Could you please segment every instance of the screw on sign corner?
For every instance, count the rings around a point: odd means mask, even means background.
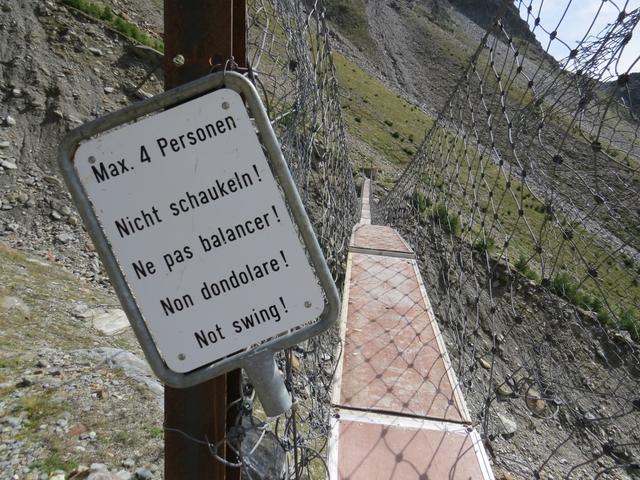
[[[172,60],[173,64],[177,67],[181,67],[185,65],[186,61],[184,56],[181,54],[177,54],[179,55],[174,56]]]

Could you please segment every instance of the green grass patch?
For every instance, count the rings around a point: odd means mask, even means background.
[[[162,40],[145,33],[134,24],[113,12],[109,6],[88,0],[61,0],[64,4],[79,10],[93,18],[103,21],[122,34],[140,43],[160,51],[164,51],[164,46]]]
[[[402,166],[409,162],[419,146],[415,139],[421,140],[427,130],[433,123],[432,119],[422,112],[417,107],[402,99],[380,82],[369,75],[341,54],[334,52],[333,56],[337,77],[341,92],[343,110],[347,127],[351,134],[370,146],[393,165]]]
[[[549,210],[520,179],[519,172],[507,169],[502,170],[499,165],[444,129],[436,129],[430,141],[429,158],[421,189],[433,205],[443,204],[460,218],[462,233],[460,237],[478,250],[485,250],[487,246],[478,239],[492,238],[501,247],[507,242],[506,247],[498,252],[488,247],[487,251],[502,262],[509,257],[519,258],[515,269],[536,282],[539,275],[548,278],[554,291],[575,305],[595,312],[601,320],[635,334],[640,321],[635,313],[640,303],[640,291],[637,273],[630,266],[633,262],[595,238],[579,224],[570,222],[561,212]],[[553,278],[563,271],[568,275]],[[568,278],[582,280],[569,283]],[[575,292],[571,286],[580,286]]]
[[[461,228],[460,217],[456,214],[449,211],[446,206],[442,204],[438,204],[431,210],[430,217],[434,222],[441,226],[443,230],[456,236],[460,236],[461,232]]]
[[[514,265],[517,271],[518,271],[526,277],[532,281],[537,282],[540,280],[539,276],[536,271],[532,269],[530,265],[529,260],[526,256],[521,254],[520,256]]]
[[[68,474],[78,467],[78,463],[71,460],[65,460],[57,448],[52,448],[46,458],[40,461],[34,462],[31,466],[32,469],[37,469],[45,472],[49,474],[55,471],[60,470]]]

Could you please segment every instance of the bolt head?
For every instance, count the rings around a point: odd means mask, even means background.
[[[225,110],[229,109],[230,105],[227,101],[223,102],[221,106]]]
[[[181,54],[177,54],[172,60],[173,64],[178,67],[180,67],[184,65],[185,63],[185,57]]]
[[[178,354],[178,359],[180,360],[184,360],[186,359],[186,355],[182,353]]]
[[[310,308],[312,307],[312,303],[308,300],[304,302],[305,309],[306,308]]]

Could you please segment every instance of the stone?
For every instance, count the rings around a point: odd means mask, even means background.
[[[127,458],[122,462],[122,466],[126,467],[124,468],[132,469],[135,465],[135,461],[131,458]]]
[[[143,467],[141,467],[135,470],[135,478],[139,480],[152,480],[153,478],[153,473],[149,470]]]
[[[145,384],[154,395],[159,404],[163,405],[163,387],[156,379],[146,361],[138,357],[132,353],[122,349],[106,347],[102,347],[90,350],[79,350],[78,353],[85,355],[105,363],[112,368],[121,368],[125,375],[140,383]]]
[[[86,478],[86,480],[113,480],[113,476],[105,469],[105,470],[96,471],[92,471]]]
[[[83,433],[87,432],[87,428],[82,424],[78,424],[74,425],[69,429],[68,434],[71,437],[78,437]]]
[[[89,467],[85,466],[87,465],[78,465],[72,472],[71,471],[69,477],[72,478],[84,478],[84,477],[89,471]]]
[[[491,362],[490,362],[483,357],[479,357],[478,361],[482,368],[489,370],[491,367]]]
[[[5,118],[5,121],[6,125],[11,126],[15,126],[17,123],[14,117],[13,117],[9,115]]]
[[[49,480],[65,480],[65,472],[60,470],[54,470],[49,476]]]
[[[526,395],[526,403],[529,409],[535,414],[539,415],[543,415],[546,409],[546,403],[539,393],[534,387],[530,387]]]
[[[57,211],[56,210],[52,210],[51,213],[51,218],[54,220],[60,220],[62,219],[62,215]]]
[[[507,416],[502,414],[498,414],[498,418],[500,423],[500,433],[504,436],[510,436],[514,434],[518,429],[516,421]]]
[[[97,312],[92,315],[92,321],[93,327],[105,335],[111,336],[126,330],[130,324],[123,310],[119,309],[114,309],[107,311]]]
[[[114,87],[104,87],[104,92],[108,94],[110,94],[114,92],[115,91]]]
[[[25,304],[23,300],[18,297],[10,296],[0,297],[0,307],[1,307],[7,310],[15,309],[20,311],[25,315],[30,312],[30,308]]]
[[[496,390],[498,394],[499,395],[503,397],[509,397],[513,396],[513,391],[510,387],[505,384],[502,384],[498,386]]]
[[[132,474],[125,470],[120,470],[112,476],[112,480],[129,480],[133,479]]]
[[[7,416],[2,419],[3,423],[4,423],[14,428],[20,427],[21,426],[22,420],[18,417],[11,416]]]
[[[26,377],[22,377],[20,381],[16,383],[16,386],[20,388],[28,387],[34,385],[34,383],[35,383],[33,378],[28,376],[24,376]]]
[[[0,149],[5,149],[9,147],[10,146],[10,142],[8,141],[4,141],[0,142]]]
[[[64,244],[66,244],[72,241],[73,241],[74,237],[72,234],[67,233],[63,233],[55,236],[55,240],[59,243]]]
[[[44,177],[43,175],[43,180],[47,183],[54,185],[60,185],[60,183],[59,179],[54,176],[49,175],[45,175]]]
[[[92,463],[89,468],[91,472],[99,471],[103,471],[107,470],[107,466],[105,464],[99,463]]]
[[[103,56],[103,53],[101,49],[94,47],[90,47],[89,46],[88,51],[96,56]]]
[[[1,160],[0,162],[0,166],[9,170],[16,170],[18,167],[16,163],[8,160]]]

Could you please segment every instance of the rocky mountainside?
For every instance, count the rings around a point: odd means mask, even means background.
[[[61,138],[73,127],[162,90],[160,55],[129,40],[57,0],[0,0],[0,265],[0,478],[36,480],[162,478],[162,387],[154,380],[122,315],[99,260],[59,175],[55,154]],[[476,2],[469,0],[327,0],[328,17],[332,24],[339,73],[352,151],[380,162],[391,179],[415,151],[432,117],[440,110],[496,10],[498,1]],[[607,380],[606,359],[614,352],[638,355],[626,337],[603,340],[570,313],[565,302],[541,295],[542,288],[524,283],[516,294],[516,302],[531,309],[531,322],[521,328],[523,343],[505,342],[495,367],[507,387],[500,422],[508,425],[509,432],[491,440],[493,447],[514,457],[545,455],[548,438],[560,438],[565,418],[549,424],[516,416],[516,409],[507,399],[517,398],[525,383],[513,373],[551,330],[564,338],[553,347],[553,357],[579,371],[585,386]],[[162,0],[106,0],[102,2],[143,30],[157,36],[162,34]],[[373,104],[376,118],[385,115],[385,147],[403,160],[391,162],[378,142],[357,130],[367,119],[360,113]],[[434,250],[423,255],[427,280],[436,286],[441,279]],[[514,9],[508,12],[509,27],[525,40],[533,38]],[[591,444],[568,443],[566,457],[572,462]],[[490,349],[495,326],[485,326],[481,341]],[[578,340],[557,321],[546,323],[550,317],[567,320],[575,329]],[[498,308],[506,326],[512,309],[506,300]],[[631,99],[637,109],[638,75],[630,83]],[[468,399],[472,407],[481,408],[482,392]],[[447,325],[444,334],[451,340],[457,325]],[[612,455],[599,461],[608,469],[614,462]],[[489,310],[490,299],[482,298],[483,309]],[[598,435],[615,436],[615,431],[598,431]],[[533,49],[532,60],[543,54]],[[486,359],[478,375],[485,375]],[[399,112],[391,121],[392,107]]]
[[[64,186],[56,162],[56,150],[63,134],[80,124],[159,91],[162,79],[154,75],[140,88],[137,84],[158,66],[159,56],[54,1],[27,0],[23,1],[3,0],[0,4],[0,228],[0,454],[0,479],[29,479],[100,478],[158,478],[162,469],[162,387],[150,373],[124,316],[110,288],[102,267]]]

